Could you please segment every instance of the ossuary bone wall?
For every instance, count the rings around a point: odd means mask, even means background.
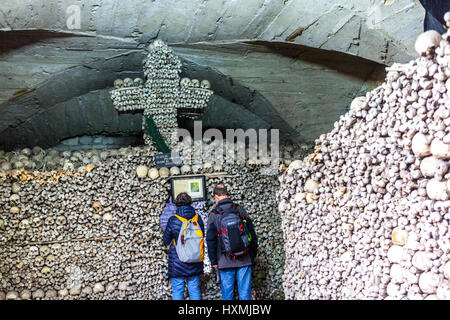
[[[169,197],[170,181],[168,176],[137,177],[136,169],[140,166],[153,167],[154,159],[149,152],[149,146],[124,148],[109,155],[107,160],[89,164],[77,163],[76,170],[30,171],[23,169],[4,171],[0,177],[0,298],[17,299],[167,299],[171,298],[170,283],[167,277],[167,258],[163,243],[159,217]],[[260,244],[254,275],[253,298],[268,298],[279,299],[283,297],[281,280],[284,257],[282,242],[281,221],[277,211],[275,193],[278,186],[277,176],[268,176],[260,174],[260,165],[247,164],[243,165],[224,165],[222,170],[226,175],[207,179],[209,201],[198,211],[204,219],[213,205],[211,197],[213,187],[220,182],[227,184],[234,200],[245,206],[254,221]],[[202,298],[207,299],[220,299],[220,288],[207,260],[204,274],[201,278]],[[196,169],[196,173],[214,173],[214,166],[204,165]]]
[[[283,222],[286,258],[283,282],[286,299],[450,299],[450,211],[450,174],[449,170],[450,146],[450,54],[449,32],[442,37],[436,31],[428,31],[417,38],[416,49],[421,57],[402,65],[396,64],[389,68],[385,81],[381,86],[352,102],[350,110],[335,123],[333,130],[316,140],[315,152],[304,159],[292,162],[288,170],[280,177],[281,187],[277,195]],[[450,20],[450,12],[445,17]]]

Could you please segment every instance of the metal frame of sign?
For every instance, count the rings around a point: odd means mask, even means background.
[[[201,179],[202,181],[203,187],[202,185],[203,192],[203,196],[201,197],[195,197],[191,195],[193,202],[198,201],[206,201],[206,177],[203,175],[191,175],[193,176],[173,177],[171,179],[171,193],[174,204],[175,202],[175,194],[174,181],[179,180],[187,180],[187,181],[195,179]]]

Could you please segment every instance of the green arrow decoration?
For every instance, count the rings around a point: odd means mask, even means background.
[[[171,151],[162,137],[151,115],[147,115],[146,117],[145,115],[145,128],[146,134],[150,136],[152,139],[152,143],[157,150],[163,153],[168,153]]]

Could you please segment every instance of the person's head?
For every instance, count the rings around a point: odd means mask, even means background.
[[[227,190],[225,186],[221,183],[214,188],[214,198],[216,203],[224,199],[229,198],[229,195]]]
[[[183,192],[178,194],[175,200],[175,203],[176,207],[186,206],[187,205],[191,205],[192,203],[192,198],[185,192]]]

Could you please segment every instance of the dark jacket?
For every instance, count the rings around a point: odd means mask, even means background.
[[[170,247],[168,253],[168,274],[169,278],[188,277],[203,274],[203,262],[195,263],[185,263],[179,260],[175,245],[171,242],[173,241],[177,242],[182,223],[176,216],[171,216],[168,221],[163,237],[163,241],[166,247],[170,244]],[[193,207],[189,206],[182,206],[177,208],[177,212],[176,214],[189,220],[194,217],[195,211]],[[198,222],[204,235],[205,229],[202,219],[199,215]]]
[[[217,219],[216,209],[211,211],[208,218],[207,237],[208,255],[212,265],[218,265],[219,269],[236,268],[254,264],[254,262],[257,252],[257,237],[254,228],[253,223],[245,209],[241,206],[237,205],[237,209],[246,219],[248,229],[251,235],[252,240],[249,245],[249,250],[247,254],[234,258],[221,252],[219,238],[218,240]],[[221,208],[226,213],[233,211],[233,203],[231,199],[227,198],[220,201],[217,206]]]
[[[444,16],[446,12],[450,11],[450,2],[447,0],[420,0],[420,1],[426,12],[424,22],[424,31],[433,30],[438,31],[441,35],[445,33],[447,28],[445,23]]]

